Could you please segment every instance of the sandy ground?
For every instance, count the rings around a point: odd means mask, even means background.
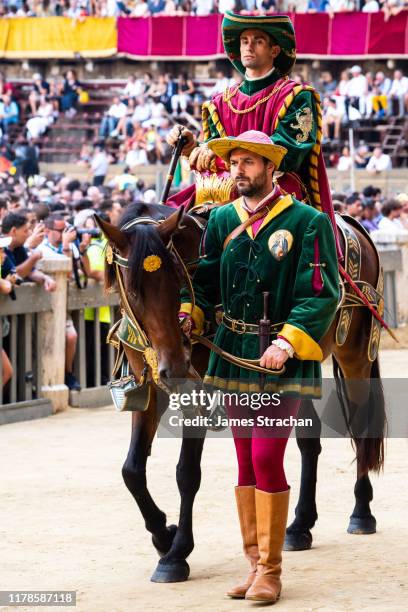
[[[147,610],[198,610],[219,612],[253,608],[257,605],[226,599],[223,592],[246,568],[240,550],[240,541],[233,494],[236,469],[232,442],[226,439],[206,441],[203,461],[203,481],[195,506],[195,549],[189,558],[191,577],[188,582],[175,585],[152,584],[149,580],[158,560],[135,504],[122,482],[120,470],[129,443],[130,415],[114,413],[111,407],[97,410],[74,410],[46,419],[0,427],[1,478],[0,483],[0,590],[34,589],[77,590],[77,611],[129,612]],[[319,472],[318,495],[319,520],[314,530],[314,546],[311,551],[284,554],[284,591],[277,609],[303,611],[349,611],[374,610],[394,612],[406,610],[408,573],[407,553],[408,535],[406,516],[408,493],[406,478],[408,467],[407,440],[389,439],[385,473],[372,478],[374,489],[372,508],[378,523],[378,533],[370,536],[348,536],[346,529],[353,504],[354,471],[352,451],[348,440],[324,440]],[[179,440],[157,439],[149,463],[149,481],[153,496],[167,513],[169,522],[177,522],[178,496],[175,480],[175,466],[180,444]],[[290,514],[292,518],[299,484],[299,455],[295,441],[290,440],[287,456],[287,474],[293,489]],[[401,376],[408,371],[408,351],[386,351],[382,359],[384,375],[396,376],[396,362]]]

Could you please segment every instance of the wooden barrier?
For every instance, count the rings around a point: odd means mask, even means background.
[[[17,299],[13,302],[8,295],[0,295],[0,322],[5,320],[4,329],[9,326],[9,331],[4,339],[0,333],[0,351],[4,347],[10,359],[13,370],[12,378],[3,392],[2,371],[0,366],[0,424],[40,417],[65,410],[70,405],[80,407],[100,406],[111,402],[106,383],[113,366],[114,357],[112,347],[103,348],[108,324],[101,329],[99,317],[99,306],[109,306],[112,322],[117,314],[113,311],[118,302],[117,294],[106,295],[101,285],[91,280],[85,289],[79,289],[66,279],[71,269],[71,260],[61,256],[57,258],[40,260],[37,267],[55,279],[57,286],[56,292],[47,293],[43,287],[30,283],[25,283],[15,289]],[[73,318],[78,335],[78,341],[75,359],[75,372],[82,388],[79,392],[70,392],[64,383],[65,371],[65,346],[67,313]],[[85,321],[85,308],[95,308],[93,321]],[[90,371],[94,372],[93,384],[88,384]],[[92,353],[87,352],[87,343],[92,345]],[[105,363],[102,359],[103,352],[108,357]]]
[[[0,424],[47,416],[52,413],[52,402],[42,394],[44,339],[42,333],[41,317],[51,312],[52,306],[50,296],[42,288],[30,283],[15,288],[15,300],[10,299],[8,295],[0,295],[0,333],[0,354],[3,348],[9,357],[13,370],[13,374],[6,390],[6,394],[3,393],[2,368],[0,366]]]
[[[69,404],[74,407],[96,407],[111,403],[110,395],[106,383],[112,371],[114,362],[114,354],[113,347],[105,343],[107,331],[116,318],[115,308],[118,304],[118,294],[105,294],[100,284],[91,281],[86,289],[78,289],[75,285],[71,284],[68,291],[67,310],[71,315],[78,334],[78,342],[74,364],[74,371],[82,391],[71,391],[69,395]],[[99,310],[100,306],[109,307],[110,323],[100,321]],[[85,308],[93,308],[92,317],[85,318]]]

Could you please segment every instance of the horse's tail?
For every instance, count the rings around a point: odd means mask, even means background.
[[[333,369],[338,397],[349,433],[356,452],[356,457],[360,472],[374,471],[379,472],[384,466],[385,450],[384,441],[387,425],[385,407],[385,401],[379,366],[378,356],[372,364],[370,375],[370,387],[368,400],[364,406],[355,407],[358,413],[351,411],[351,404],[348,396],[344,377],[337,361],[333,355]],[[361,423],[366,427],[362,434]]]

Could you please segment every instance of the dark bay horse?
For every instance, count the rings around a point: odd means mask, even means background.
[[[157,353],[160,377],[164,384],[172,379],[187,377],[191,361],[201,377],[205,372],[208,361],[208,350],[196,344],[192,353],[190,343],[181,331],[178,320],[182,271],[171,249],[173,245],[185,263],[197,261],[203,225],[191,216],[163,206],[138,204],[127,208],[118,227],[98,221],[110,244],[122,258],[127,259],[129,267],[121,270],[126,296],[135,316]],[[338,315],[320,344],[325,358],[332,354],[338,389],[356,451],[357,478],[354,490],[356,502],[348,529],[350,533],[374,533],[376,520],[371,513],[372,489],[368,472],[381,470],[384,459],[383,443],[385,422],[384,398],[381,390],[373,393],[372,381],[379,378],[378,358],[370,362],[367,355],[371,316],[366,308],[355,308],[347,340],[342,347],[337,346],[335,337]],[[193,549],[192,514],[194,499],[200,485],[200,463],[205,434],[189,438],[188,431],[184,431],[176,474],[181,501],[178,527],[166,524],[166,514],[159,509],[148,491],[146,477],[146,464],[163,410],[158,401],[163,391],[154,386],[146,412],[132,412],[132,432],[130,446],[122,471],[125,483],[137,503],[161,558],[151,580],[158,582],[186,581],[190,572],[186,559]],[[288,527],[286,549],[299,550],[310,548],[312,541],[311,530],[317,518],[315,497],[318,457],[321,451],[320,431],[314,431],[315,437],[303,437],[301,429],[295,431],[302,459],[301,487],[294,522]],[[376,286],[379,270],[375,249],[364,233],[355,228],[361,250],[361,279]],[[378,436],[359,438],[358,413],[369,407],[379,420]],[[125,351],[136,378],[140,378],[144,365],[140,353],[125,346]],[[143,268],[143,261],[152,254],[161,258],[162,266],[152,274]],[[162,221],[156,225],[139,223],[127,231],[121,230],[130,220],[141,217]],[[302,401],[301,416],[317,416],[312,401]],[[114,265],[107,265],[106,284],[108,289],[115,285]]]

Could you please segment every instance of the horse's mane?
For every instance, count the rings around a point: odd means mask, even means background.
[[[128,257],[128,263],[130,270],[127,286],[129,291],[136,296],[140,294],[143,276],[143,263],[146,257],[153,255],[157,255],[162,260],[162,267],[166,272],[177,276],[173,260],[169,251],[163,243],[154,225],[141,223],[123,231],[130,236],[130,247]],[[151,205],[143,203],[135,203],[126,207],[122,214],[118,225],[121,229],[128,223],[140,217],[146,217],[158,220],[167,218],[174,210],[168,207],[155,204]],[[105,285],[107,289],[111,288],[114,284],[116,279],[115,274],[115,270],[113,265],[107,265],[106,270]]]

